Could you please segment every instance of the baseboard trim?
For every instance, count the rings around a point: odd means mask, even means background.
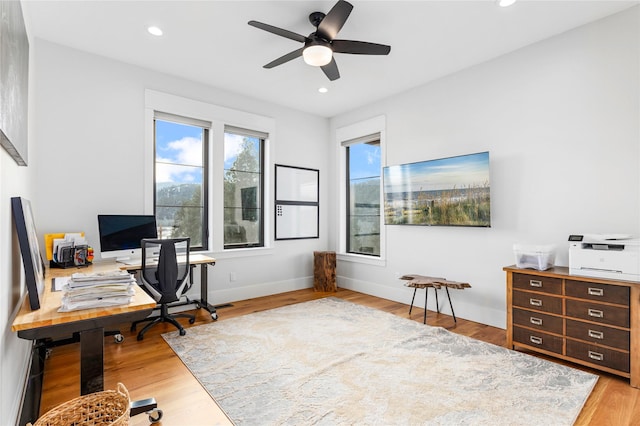
[[[241,287],[225,289],[215,290],[210,289],[208,301],[213,305],[217,305],[277,294],[313,287],[313,277],[302,277],[296,279],[259,284],[255,284]]]

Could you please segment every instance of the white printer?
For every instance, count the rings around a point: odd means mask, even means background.
[[[569,235],[569,275],[578,275],[611,279],[635,281],[640,282],[640,239],[633,239],[630,235],[612,234],[587,234],[583,235]]]

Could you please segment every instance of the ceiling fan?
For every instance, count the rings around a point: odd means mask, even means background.
[[[308,36],[305,36],[267,24],[252,20],[247,23],[255,27],[292,40],[304,43],[303,47],[284,55],[265,65],[263,67],[269,69],[302,56],[307,64],[320,67],[326,76],[332,81],[338,79],[340,75],[333,53],[338,53],[372,55],[386,55],[390,53],[391,46],[360,41],[335,39],[353,9],[353,5],[343,0],[339,0],[326,15],[321,12],[314,12],[309,15],[309,20],[317,29]]]

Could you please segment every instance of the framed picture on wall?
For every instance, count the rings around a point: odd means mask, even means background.
[[[25,272],[25,278],[31,310],[36,310],[40,308],[39,298],[44,288],[44,265],[38,243],[37,234],[31,208],[29,201],[21,197],[11,197],[12,211]]]
[[[28,70],[29,44],[22,13],[21,2],[17,1],[0,1],[0,144],[19,165],[27,166],[27,135],[28,131],[27,120],[28,110],[27,106],[28,96]]]
[[[466,226],[490,227],[490,171],[489,152],[476,153],[399,165],[384,167],[384,208],[386,225]]]

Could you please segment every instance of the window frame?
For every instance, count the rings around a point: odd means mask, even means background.
[[[338,244],[337,257],[340,260],[382,266],[386,265],[386,228],[384,224],[383,204],[383,185],[382,170],[386,164],[386,117],[382,115],[336,129],[335,137],[339,168],[337,187],[339,188],[337,240]],[[348,225],[347,221],[348,209],[347,201],[348,189],[347,173],[348,163],[346,145],[360,141],[367,141],[373,135],[379,136],[380,150],[381,184],[380,195],[380,256],[374,256],[367,254],[350,253],[347,251]]]
[[[224,127],[229,126],[244,129],[251,129],[269,135],[264,143],[263,196],[265,200],[271,199],[273,156],[276,137],[275,122],[273,118],[221,106],[152,90],[145,89],[145,127],[143,195],[143,214],[154,214],[154,146],[153,125],[154,111],[160,111],[175,115],[211,122],[208,156],[209,165],[208,200],[209,223],[208,250],[202,252],[213,255],[218,259],[266,255],[273,253],[273,228],[270,221],[263,219],[263,234],[264,246],[233,249],[224,249],[223,237],[224,227],[223,209],[217,206],[223,206],[224,185],[223,181],[224,159]],[[263,213],[265,218],[271,217],[274,209],[270,203],[265,203]]]
[[[201,128],[203,132],[202,137],[203,148],[202,151],[203,170],[202,193],[202,226],[201,245],[190,245],[190,251],[207,251],[209,247],[209,183],[211,178],[210,171],[209,156],[208,154],[209,150],[211,127],[211,123],[205,121],[192,119],[188,117],[184,117],[173,114],[163,113],[158,111],[154,111],[153,126],[153,193],[153,214],[157,216],[157,197],[156,178],[157,154],[156,150],[157,146],[156,139],[156,121],[158,120],[197,127]]]
[[[235,244],[231,245],[224,242],[224,235],[223,238],[223,246],[224,250],[237,250],[249,248],[261,248],[265,246],[265,186],[265,150],[267,141],[270,137],[265,133],[249,129],[244,129],[233,126],[225,125],[224,134],[230,133],[231,134],[257,138],[260,142],[260,156],[259,160],[260,168],[260,174],[259,203],[260,207],[259,218],[260,222],[259,229],[259,241],[256,243]],[[223,183],[225,170],[223,165]],[[223,211],[225,208],[223,201]],[[224,213],[223,220],[224,222]]]
[[[345,236],[345,252],[349,254],[369,256],[376,258],[380,258],[380,254],[367,253],[354,251],[351,246],[352,235],[351,234],[351,220],[353,216],[350,203],[351,197],[351,171],[350,167],[351,151],[351,147],[362,144],[372,144],[373,142],[380,147],[380,155],[381,153],[380,135],[378,133],[351,141],[346,141],[342,143],[345,150],[345,207],[346,205],[345,214],[346,233]],[[382,158],[381,158],[378,178],[380,179],[380,195],[382,195]],[[382,216],[384,207],[383,204],[379,204],[379,229],[383,225],[380,216]],[[378,237],[378,244],[382,243]]]

